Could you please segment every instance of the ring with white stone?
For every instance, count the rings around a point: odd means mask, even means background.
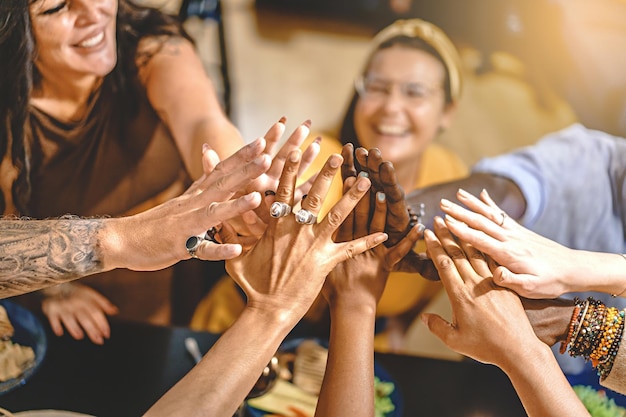
[[[291,212],[291,206],[286,203],[280,202],[273,202],[270,208],[270,213],[271,217],[276,218],[278,218],[286,216],[290,214]]]
[[[305,209],[301,209],[295,214],[296,220],[297,223],[309,225],[314,224],[317,222],[317,216]]]

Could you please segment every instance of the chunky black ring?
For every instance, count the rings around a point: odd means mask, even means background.
[[[187,240],[185,244],[186,249],[192,258],[197,258],[196,252],[200,245],[204,239],[202,237],[198,236],[192,236],[187,239]]]

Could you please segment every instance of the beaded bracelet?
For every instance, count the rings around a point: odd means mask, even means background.
[[[603,380],[607,377],[611,370],[616,356],[620,346],[624,328],[625,322],[625,313],[623,310],[619,312],[618,317],[619,325],[615,330],[615,334],[611,345],[606,355],[601,358],[596,369],[598,376]]]
[[[575,300],[576,304],[573,311],[568,330],[567,338],[561,342],[559,350],[560,354],[564,354],[567,350],[567,348],[573,338],[574,330],[578,328],[578,323],[580,320],[582,310],[580,301],[577,297]]]
[[[619,312],[617,308],[611,307],[606,310],[606,315],[602,329],[601,336],[600,336],[595,348],[589,355],[593,368],[597,367],[599,360],[607,353],[613,342],[614,331],[613,327],[619,326],[620,322],[618,318],[618,314]]]
[[[606,313],[606,308],[603,303],[590,297],[589,300],[590,304],[587,313],[583,319],[582,327],[577,337],[570,346],[569,352],[571,356],[583,356],[585,360],[589,360],[589,355],[594,351],[598,343],[599,343],[598,336],[601,332],[603,327]]]

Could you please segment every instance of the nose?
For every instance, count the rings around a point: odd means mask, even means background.
[[[404,97],[400,89],[396,87],[398,86],[394,86],[388,90],[386,96],[385,94],[383,106],[387,111],[392,111],[402,109],[404,106]]]
[[[86,25],[91,24],[98,21],[99,15],[99,9],[100,1],[88,0],[75,0],[73,3],[74,10],[77,14],[77,23],[80,25]]]

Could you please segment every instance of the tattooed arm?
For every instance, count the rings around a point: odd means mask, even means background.
[[[247,145],[229,158],[219,163],[215,152],[207,148],[203,155],[206,166],[212,165],[215,169],[209,170],[182,195],[144,212],[132,216],[117,218],[84,219],[68,216],[56,219],[38,220],[7,218],[0,218],[0,299],[26,293],[85,276],[117,268],[126,268],[134,270],[155,270],[164,268],[190,257],[185,248],[185,242],[189,236],[204,234],[211,227],[218,226],[224,221],[256,208],[262,201],[258,191],[229,201],[234,193],[267,170],[271,162],[270,155],[264,154],[265,140],[261,138]],[[243,248],[238,244],[216,244],[204,241],[195,253],[199,258],[207,260],[229,259],[238,256]]]
[[[103,256],[101,248],[98,244],[98,235],[103,226],[104,219],[91,219],[64,218],[56,220],[0,220],[0,298],[9,297],[51,286],[105,270],[102,260]]]

